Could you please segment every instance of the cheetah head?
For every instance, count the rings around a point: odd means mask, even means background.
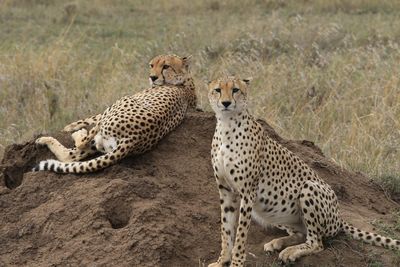
[[[249,84],[252,78],[241,79],[231,76],[229,77],[221,78],[209,82],[208,87],[209,92],[208,95],[211,106],[215,113],[220,114],[224,114],[239,113],[245,109],[247,105],[247,92]]]
[[[189,63],[191,56],[187,57],[179,57],[175,55],[159,55],[152,59],[149,64],[150,68],[150,74],[149,79],[151,87],[152,86],[169,84],[172,85],[182,85],[189,75]]]

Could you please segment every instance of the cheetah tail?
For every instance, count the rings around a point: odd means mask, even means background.
[[[369,244],[380,246],[387,248],[393,249],[400,250],[400,241],[379,235],[375,233],[372,233],[361,230],[355,227],[344,221],[343,222],[342,230],[347,234],[353,237],[354,239],[363,241]]]
[[[88,173],[97,171],[105,168],[110,166],[114,164],[118,161],[126,156],[130,151],[129,147],[125,144],[117,145],[117,148],[110,152],[93,159],[87,161],[77,162],[62,162],[57,160],[51,159],[42,161],[31,170],[35,172],[38,171],[43,171],[47,170],[59,173]]]

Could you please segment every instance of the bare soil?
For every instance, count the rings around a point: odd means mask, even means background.
[[[59,174],[48,172],[29,172],[35,163],[54,156],[45,148],[35,146],[34,139],[26,143],[12,145],[7,148],[0,166],[0,266],[203,266],[217,259],[220,245],[219,222],[219,200],[210,163],[210,145],[215,126],[214,115],[207,113],[198,112],[189,114],[184,123],[168,136],[153,150],[141,156],[126,158],[119,163],[99,172],[85,175]],[[309,141],[295,141],[283,139],[266,123],[262,121],[267,134],[298,155],[315,169],[335,190],[340,200],[343,217],[356,226],[368,230],[374,230],[370,222],[377,219],[390,224],[392,219],[391,212],[398,210],[399,205],[386,197],[383,191],[366,176],[343,169],[325,157],[319,148]],[[398,266],[398,257],[393,252],[361,243],[340,234],[337,238],[325,241],[326,249],[321,253],[303,258],[292,266],[374,266]],[[263,244],[285,233],[272,229],[263,229],[253,221],[248,242],[248,266],[270,266],[278,263],[277,254],[267,255],[263,252]],[[71,146],[72,142],[69,134],[60,132],[53,135],[66,145]]]

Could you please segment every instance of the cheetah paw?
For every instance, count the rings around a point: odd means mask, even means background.
[[[73,127],[76,125],[70,124],[66,126],[63,128],[63,131],[67,132],[71,132],[75,130],[76,130],[78,129],[74,129],[77,127]]]
[[[269,242],[264,245],[264,251],[268,253],[271,253],[275,251],[281,250],[283,246],[283,241],[278,239],[273,239],[273,240]]]
[[[63,131],[67,132],[71,132],[79,130],[85,127],[86,125],[83,123],[78,122],[74,122],[69,124],[64,127]]]
[[[224,266],[220,263],[216,262],[214,263],[212,263],[207,266],[209,267],[222,267]]]
[[[72,138],[76,141],[80,139],[82,139],[88,135],[87,130],[85,129],[81,129],[77,131],[76,131],[71,134]]]
[[[54,139],[53,137],[42,137],[38,138],[35,142],[36,144],[41,145],[47,145],[53,143]]]
[[[283,250],[279,253],[279,258],[282,262],[286,264],[292,262],[293,262],[298,258],[297,254],[297,250],[298,249],[289,247]]]
[[[87,130],[85,129],[80,129],[82,130],[75,131],[75,132],[71,134],[71,136],[73,139],[76,147],[80,147],[83,146],[83,141],[86,136],[87,138]]]
[[[207,266],[210,267],[224,267],[237,266],[237,264],[236,266],[234,262],[233,264],[230,260],[220,262],[222,261],[220,259],[218,262],[212,263]]]

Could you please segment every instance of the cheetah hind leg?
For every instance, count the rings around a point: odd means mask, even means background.
[[[96,153],[97,151],[93,141],[90,146],[87,146],[83,149],[74,148],[70,149],[62,145],[59,141],[52,137],[41,137],[37,139],[35,143],[41,145],[46,145],[49,149],[57,158],[59,160],[62,162],[69,162],[78,161]]]
[[[88,133],[86,129],[82,128],[84,129],[81,129],[72,133],[71,136],[74,141],[75,147],[83,147],[83,141],[86,136],[87,138]]]
[[[323,250],[322,236],[324,235],[320,232],[325,230],[319,223],[319,218],[327,218],[326,214],[323,214],[323,210],[320,207],[316,209],[317,203],[312,199],[314,195],[312,190],[317,190],[319,195],[324,195],[324,191],[316,189],[318,188],[312,181],[307,181],[301,191],[300,202],[300,208],[302,211],[303,223],[306,228],[307,234],[306,240],[304,243],[297,245],[288,247],[280,252],[279,259],[286,263],[293,261],[303,256],[313,254]]]
[[[98,115],[93,116],[85,119],[76,121],[69,124],[64,127],[63,131],[70,132],[76,131],[93,124],[96,124],[101,118],[102,114],[98,114]]]
[[[287,229],[289,236],[273,239],[273,240],[269,242],[264,245],[264,251],[270,253],[276,251],[280,251],[285,248],[291,246],[298,245],[296,244],[304,243],[306,239],[304,234],[299,232],[292,232],[291,230]]]
[[[95,137],[99,132],[100,128],[100,124],[98,123],[87,133],[87,129],[82,129],[78,131],[75,132],[71,135],[74,140],[75,144],[75,147],[82,150],[89,145],[89,143],[93,141]]]
[[[279,253],[279,259],[283,261],[284,263],[293,262],[300,257],[312,254],[317,253],[323,250],[322,238],[316,239],[307,237],[307,238],[306,242],[298,245],[292,246],[290,246],[283,250]]]

